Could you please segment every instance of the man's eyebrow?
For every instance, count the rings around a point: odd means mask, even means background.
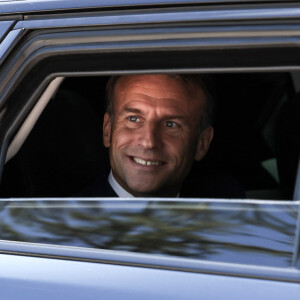
[[[163,119],[185,119],[186,117],[182,115],[167,115],[163,116]]]
[[[128,113],[128,112],[137,114],[141,114],[142,112],[140,109],[128,107],[126,107],[120,112],[120,116],[121,115]]]
[[[125,107],[120,113],[120,115],[123,115],[127,113],[141,114],[143,113],[142,110],[135,108],[129,107]],[[164,120],[171,119],[169,120],[174,119],[182,120],[186,119],[186,117],[182,115],[168,114],[170,115],[164,115],[163,118]]]

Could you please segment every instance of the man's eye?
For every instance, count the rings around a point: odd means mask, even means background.
[[[176,123],[171,121],[167,121],[166,123],[166,127],[173,128],[177,126],[177,124]]]
[[[129,116],[128,119],[130,122],[140,122],[140,119],[138,117],[134,116]]]

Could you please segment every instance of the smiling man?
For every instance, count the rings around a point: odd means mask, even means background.
[[[194,160],[200,160],[205,156],[213,136],[213,129],[210,123],[212,107],[211,99],[204,84],[199,76],[185,75],[132,75],[128,76],[111,77],[107,87],[108,109],[104,117],[103,132],[104,145],[109,148],[111,171],[109,178],[109,184],[118,196],[159,197],[174,197],[178,195],[183,181],[189,173]]]
[[[109,157],[111,169],[108,178],[98,180],[80,195],[84,196],[113,197],[175,197],[179,195],[182,184],[189,172],[195,160],[199,161],[204,157],[209,148],[214,132],[212,125],[213,101],[201,77],[196,75],[129,75],[111,77],[107,85],[107,111],[104,116],[103,131],[103,139],[105,147],[109,148]]]

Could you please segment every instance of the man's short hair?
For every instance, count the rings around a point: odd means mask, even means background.
[[[200,132],[206,128],[213,125],[215,111],[214,110],[214,98],[212,92],[211,86],[212,84],[212,80],[209,76],[205,75],[195,74],[167,74],[167,76],[170,76],[185,83],[191,83],[199,88],[205,93],[206,99],[204,109],[204,113],[200,125]],[[106,86],[106,110],[113,120],[113,111],[114,107],[113,107],[115,87],[120,77],[127,75],[118,75],[116,76],[112,76],[109,80]]]

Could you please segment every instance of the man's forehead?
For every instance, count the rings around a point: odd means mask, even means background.
[[[149,114],[154,111],[159,114],[167,115],[180,116],[189,116],[190,112],[187,106],[183,106],[176,102],[171,99],[152,99],[146,98],[139,100],[132,100],[128,101],[120,102],[119,107],[120,113],[128,112],[132,112],[145,114]]]
[[[200,88],[190,87],[183,80],[179,80],[175,76],[165,75],[132,75],[128,76],[124,76],[119,79],[119,84],[115,92],[115,99],[114,112],[122,115],[131,110],[132,111],[138,109],[141,114],[151,114],[155,113],[156,115],[164,118],[169,117],[175,118],[190,119],[191,122],[202,118],[205,101],[205,94]]]
[[[125,75],[120,77],[116,83],[115,88],[115,95],[122,94],[132,93],[137,92],[135,93],[141,92],[147,95],[148,94],[149,98],[154,97],[161,96],[165,96],[165,98],[172,97],[179,95],[185,97],[185,100],[202,100],[206,98],[204,93],[201,87],[192,82],[181,79],[178,75],[162,74],[155,75]]]

